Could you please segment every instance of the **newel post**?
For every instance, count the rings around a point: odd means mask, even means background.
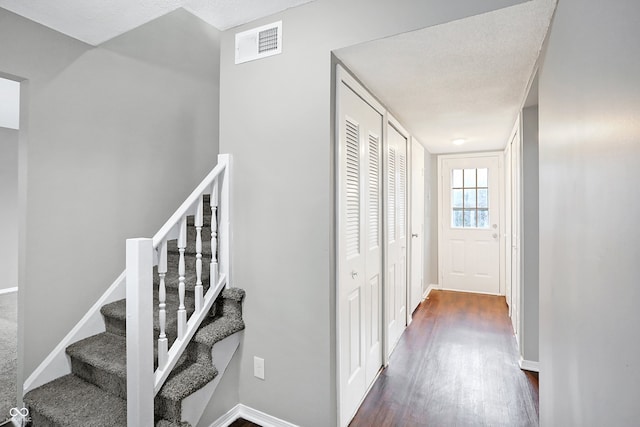
[[[231,264],[232,266],[231,253],[231,239],[232,241],[230,220],[231,216],[231,188],[232,160],[230,154],[221,154],[217,156],[219,164],[225,164],[220,190],[220,255],[219,257],[220,271],[226,275],[226,287],[230,287],[232,284]]]
[[[149,427],[153,425],[154,415],[154,377],[153,338],[153,248],[152,239],[127,239],[126,244],[126,337],[127,359],[127,426]]]

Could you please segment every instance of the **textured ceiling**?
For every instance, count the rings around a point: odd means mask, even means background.
[[[520,108],[525,98],[525,92],[547,31],[556,0],[533,0],[525,3],[476,16],[335,51],[338,57],[394,114],[432,153],[466,152],[501,149],[505,146]],[[451,140],[463,137],[467,142],[460,146],[453,146]]]
[[[182,7],[220,30],[225,30],[313,0],[139,0],[0,0],[0,6],[17,14],[92,45],[97,45],[172,11]]]

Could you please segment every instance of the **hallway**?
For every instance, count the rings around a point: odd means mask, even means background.
[[[518,354],[504,297],[444,291],[432,291],[428,299],[421,303],[413,315],[413,322],[406,330],[391,357],[389,367],[381,373],[350,425],[351,427],[372,426],[538,426],[538,375],[520,370],[518,364]]]

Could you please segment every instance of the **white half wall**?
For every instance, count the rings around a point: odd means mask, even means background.
[[[638,53],[640,2],[633,0],[606,2],[599,0],[560,0],[553,23],[540,77],[539,98],[540,136],[540,426],[634,426],[640,418],[640,369],[638,365],[640,350],[640,285],[640,201],[638,186],[640,178],[640,57]]]

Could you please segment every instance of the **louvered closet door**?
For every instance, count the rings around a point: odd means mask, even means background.
[[[338,270],[339,290],[338,301],[339,327],[341,399],[341,424],[346,425],[354,414],[382,364],[381,322],[381,239],[381,152],[382,116],[355,93],[345,83],[340,83],[339,98],[339,146],[338,161],[339,165]]]
[[[388,349],[390,354],[397,343],[406,326],[407,288],[407,183],[407,138],[392,126],[388,124],[387,165],[387,202],[385,208],[387,212],[387,282],[386,286],[387,306],[387,325]]]

